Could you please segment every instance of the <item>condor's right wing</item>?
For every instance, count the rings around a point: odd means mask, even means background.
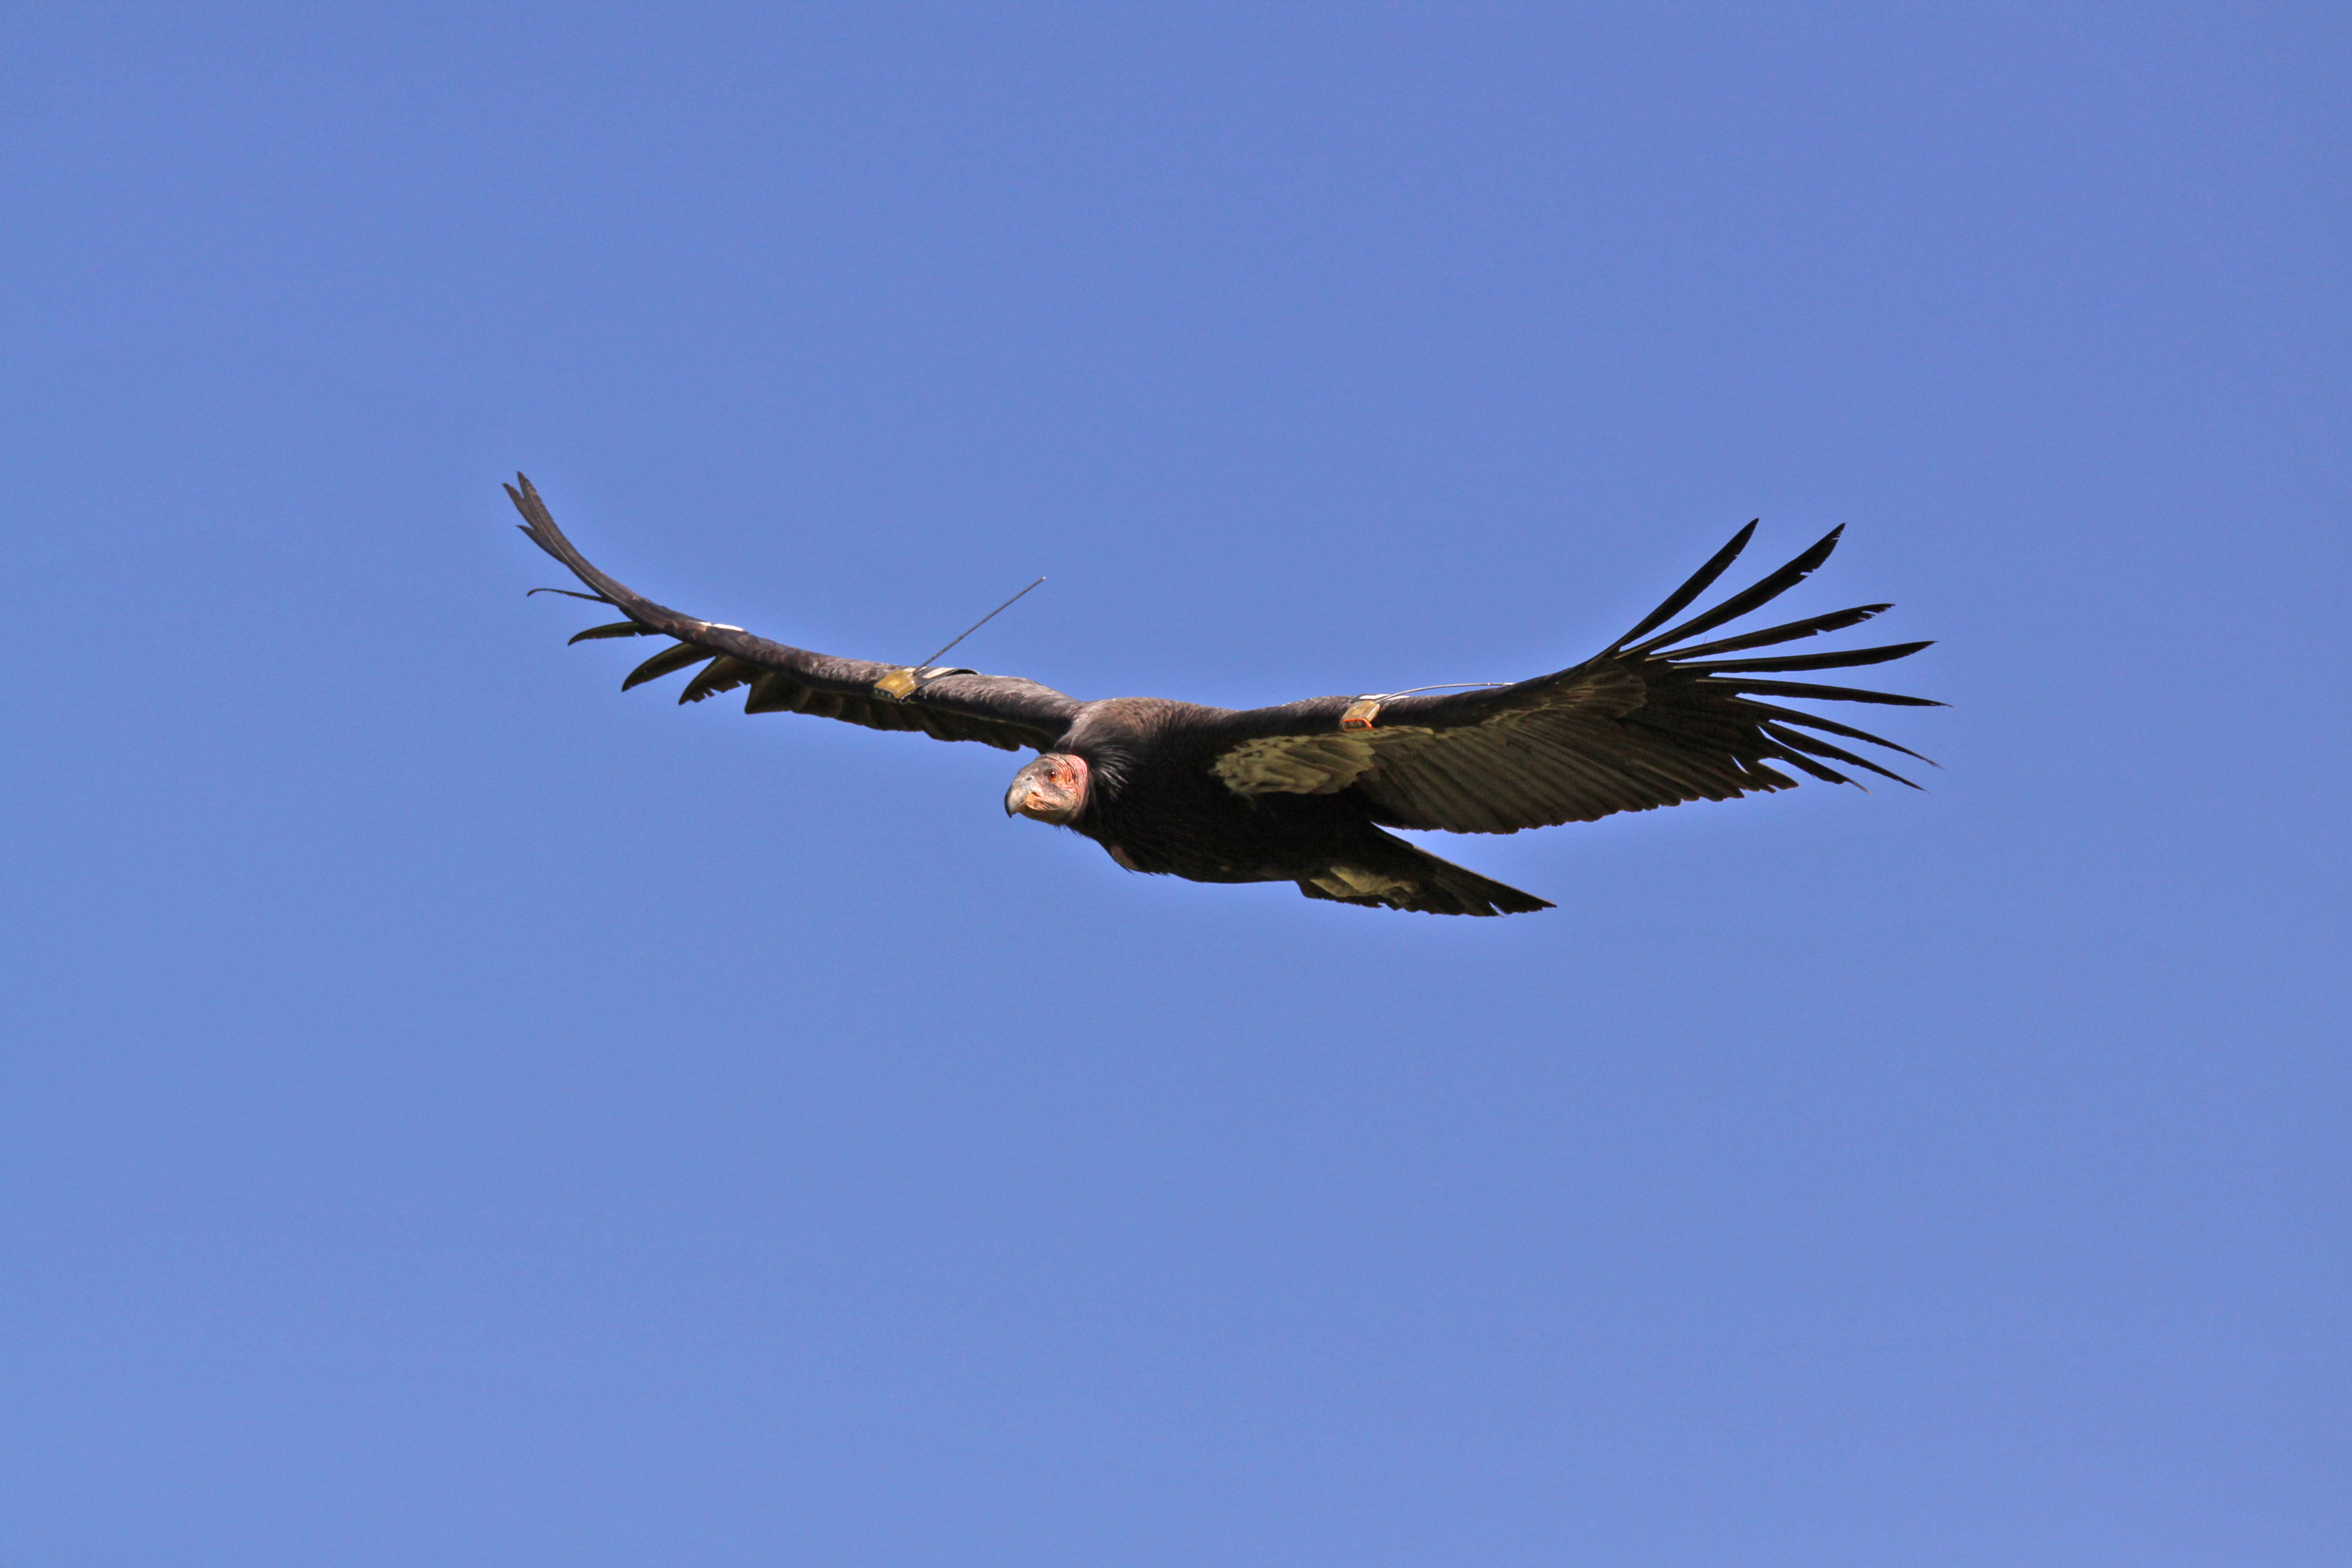
[[[646,635],[673,639],[624,679],[624,689],[698,664],[703,667],[688,683],[678,700],[688,703],[748,685],[745,712],[792,711],[832,718],[879,730],[918,731],[941,740],[978,742],[1007,750],[1049,748],[1081,706],[1076,700],[1028,679],[982,675],[962,668],[902,667],[826,656],[768,640],[737,627],[701,621],[646,599],[593,566],[560,530],[530,481],[520,474],[507,490],[524,520],[520,531],[577,576],[590,592],[553,590],[612,605],[628,618],[580,632],[572,642]]]

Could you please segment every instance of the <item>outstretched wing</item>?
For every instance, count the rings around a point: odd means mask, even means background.
[[[552,590],[611,605],[628,619],[583,631],[571,641],[647,635],[675,639],[625,678],[623,689],[699,664],[678,700],[694,701],[748,685],[745,712],[792,711],[834,718],[876,729],[919,731],[942,740],[976,741],[1007,750],[1048,748],[1081,706],[1076,700],[1037,683],[955,668],[912,668],[817,654],[680,614],[638,595],[590,563],[561,531],[531,482],[520,474],[506,489],[524,519],[521,531],[574,574],[591,592]]]
[[[1591,660],[1551,675],[1468,694],[1318,699],[1231,715],[1211,767],[1237,795],[1355,793],[1382,825],[1492,834],[1795,786],[1785,767],[1828,782],[1855,783],[1832,763],[1912,783],[1824,737],[1837,736],[1917,757],[1906,747],[1840,722],[1766,700],[1773,698],[1939,707],[1927,699],[1773,679],[1784,673],[1884,663],[1931,646],[1916,642],[1842,651],[1758,658],[1751,651],[1854,626],[1892,606],[1870,604],[1694,646],[1690,640],[1759,608],[1808,576],[1831,556],[1843,530],[1834,531],[1786,565],[1704,613],[1649,636],[1696,601],[1736,559],[1756,530],[1753,521],[1642,623]]]

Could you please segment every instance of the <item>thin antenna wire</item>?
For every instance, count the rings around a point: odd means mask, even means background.
[[[915,668],[920,669],[933,667],[938,659],[1027,594],[1048,579],[1042,576],[1002,604]]]
[[[1493,688],[1505,686],[1513,683],[1487,681],[1443,683],[1407,689],[1403,691],[1381,694],[1385,699],[1433,690],[1475,688]]]

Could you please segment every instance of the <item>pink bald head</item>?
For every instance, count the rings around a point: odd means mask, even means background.
[[[1022,769],[1015,776],[1004,800],[1006,812],[1060,826],[1069,823],[1085,808],[1090,771],[1083,758],[1068,753],[1045,753]]]

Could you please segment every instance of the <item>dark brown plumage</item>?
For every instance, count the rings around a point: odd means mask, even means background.
[[[1129,869],[1208,882],[1294,881],[1308,898],[1433,913],[1491,915],[1550,908],[1549,903],[1430,855],[1382,827],[1497,833],[1796,786],[1784,767],[1831,783],[1855,783],[1833,763],[1912,783],[1824,737],[1834,736],[1917,757],[1897,743],[1764,698],[1937,706],[1927,699],[1769,679],[1779,674],[1874,664],[1910,656],[1927,642],[1755,658],[1751,651],[1855,626],[1891,606],[1868,605],[1695,645],[1689,641],[1759,608],[1814,572],[1834,551],[1838,530],[1752,586],[1663,631],[1727,571],[1755,532],[1752,521],[1642,623],[1592,658],[1557,673],[1471,692],[1315,698],[1243,712],[1150,698],[1084,702],[1032,681],[944,668],[910,668],[819,655],[677,613],[635,594],[592,565],[560,531],[530,480],[508,487],[530,538],[578,576],[591,599],[617,607],[628,619],[581,632],[572,641],[651,635],[674,639],[625,678],[624,689],[698,665],[681,702],[747,686],[746,712],[793,711],[1042,753],[1016,775],[1005,809],[1081,832]]]

